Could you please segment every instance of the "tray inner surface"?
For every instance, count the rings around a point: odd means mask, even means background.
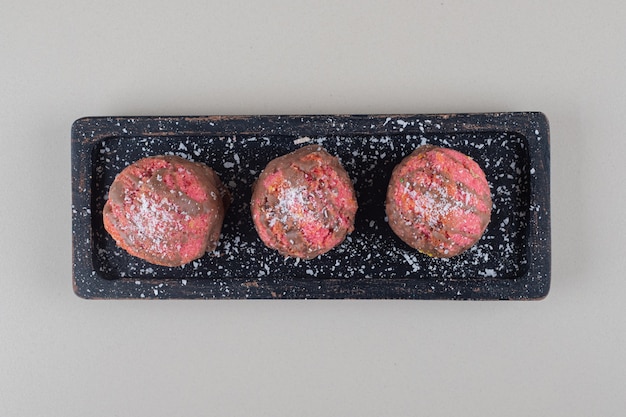
[[[92,201],[92,241],[95,272],[103,278],[128,280],[175,279],[209,279],[244,278],[253,280],[274,279],[288,276],[295,279],[358,278],[421,278],[472,279],[486,277],[507,279],[521,277],[528,268],[527,238],[530,204],[528,143],[525,137],[517,133],[495,132],[405,135],[360,135],[313,137],[305,144],[295,136],[263,136],[235,135],[223,137],[212,136],[144,137],[113,137],[100,141],[93,150]],[[103,229],[102,212],[109,187],[117,173],[129,164],[143,157],[159,154],[175,154],[191,160],[205,163],[214,168],[233,195],[233,202],[227,214],[218,249],[183,267],[167,268],[153,265],[131,256],[119,248]],[[353,180],[359,204],[354,231],[343,244],[326,254],[311,261],[287,259],[264,246],[254,230],[249,210],[252,185],[265,165],[272,159],[310,143],[322,144],[331,154],[337,155]],[[493,210],[491,221],[481,241],[462,255],[449,259],[432,259],[407,246],[394,235],[386,222],[384,207],[387,185],[394,166],[417,147],[426,143],[454,148],[474,158],[483,169],[492,188]]]

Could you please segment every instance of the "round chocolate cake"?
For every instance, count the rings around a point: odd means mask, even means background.
[[[217,245],[226,209],[230,199],[229,194],[214,171],[204,164],[192,162],[176,156],[155,156],[142,159],[127,167],[118,174],[110,188],[108,198],[103,211],[104,227],[120,247],[132,255],[154,264],[172,267],[180,266],[200,257],[207,251],[213,250]]]
[[[319,145],[309,145],[271,161],[262,172],[254,186],[251,203],[251,209],[255,227],[262,241],[269,247],[276,250],[284,256],[311,259],[332,249],[341,243],[354,228],[354,221],[357,205],[354,189],[351,180],[337,158],[331,155]]]
[[[484,173],[477,163],[469,157],[455,150],[429,145],[419,147],[394,168],[388,188],[386,202],[386,211],[390,226],[397,236],[410,246],[425,254],[435,257],[451,257],[460,254],[475,244],[482,236],[490,220],[492,204],[490,189]]]

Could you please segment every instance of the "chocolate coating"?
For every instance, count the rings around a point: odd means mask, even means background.
[[[252,215],[255,227],[264,244],[285,256],[310,259],[327,252],[341,243],[354,228],[354,220],[357,209],[357,204],[354,190],[351,180],[337,158],[331,155],[319,145],[309,145],[273,160],[267,165],[254,185],[251,206]]]
[[[230,195],[215,172],[204,164],[189,161],[176,156],[164,155],[144,158],[128,166],[117,175],[109,190],[109,195],[103,210],[104,227],[120,247],[132,255],[154,264],[172,267],[180,266],[200,257],[207,251],[214,250],[217,245],[226,209],[230,199]]]
[[[460,152],[445,148],[426,145],[420,147],[404,159],[394,168],[388,188],[386,202],[386,211],[390,226],[397,236],[410,246],[430,256],[437,257],[451,257],[460,254],[475,244],[482,236],[490,220],[492,202],[489,186],[484,173],[475,161]]]

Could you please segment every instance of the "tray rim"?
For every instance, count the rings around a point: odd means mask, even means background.
[[[72,214],[73,288],[76,295],[88,299],[314,299],[432,299],[489,300],[537,300],[545,298],[549,292],[551,277],[550,176],[550,154],[549,121],[542,112],[505,112],[501,113],[454,113],[432,114],[313,115],[187,116],[133,116],[83,117],[73,122],[71,132],[72,172]],[[521,134],[527,139],[529,158],[533,172],[530,176],[530,216],[527,247],[528,253],[528,271],[519,278],[504,278],[432,279],[415,277],[399,278],[370,278],[282,279],[280,283],[246,279],[141,279],[123,278],[112,280],[99,277],[93,265],[93,240],[91,236],[91,173],[93,169],[92,152],[101,141],[111,137],[166,136],[227,136],[233,134],[259,134],[258,129],[240,130],[241,125],[252,127],[265,122],[277,129],[276,134],[321,135],[362,134],[447,134],[492,131]],[[397,124],[398,120],[415,122],[411,128]],[[90,244],[79,254],[77,248],[82,240]],[[349,130],[358,127],[362,130]]]

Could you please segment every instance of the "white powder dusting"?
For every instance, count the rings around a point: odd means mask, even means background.
[[[167,198],[157,200],[148,197],[145,193],[141,193],[128,210],[125,215],[130,224],[134,225],[134,233],[130,233],[128,237],[131,242],[137,241],[146,246],[149,251],[154,252],[161,252],[169,250],[168,244],[166,238],[168,233],[172,231],[180,231],[184,230],[184,223],[176,217],[174,213],[181,212],[180,208]],[[131,199],[127,195],[125,199]],[[154,271],[150,268],[150,273]]]
[[[407,181],[402,189],[401,199],[408,197],[413,203],[413,211],[421,218],[428,219],[429,225],[434,227],[450,214],[454,211],[463,211],[467,212],[469,208],[464,208],[464,202],[460,200],[451,199],[446,189],[438,184],[433,185],[419,193],[412,187],[416,186],[411,184]],[[469,199],[469,194],[466,194],[466,199]]]
[[[287,186],[282,188],[277,197],[278,201],[275,207],[266,213],[269,226],[273,227],[277,221],[286,224],[291,220],[295,220],[306,223],[317,220],[318,213],[308,207],[308,192],[305,186],[293,187]]]

